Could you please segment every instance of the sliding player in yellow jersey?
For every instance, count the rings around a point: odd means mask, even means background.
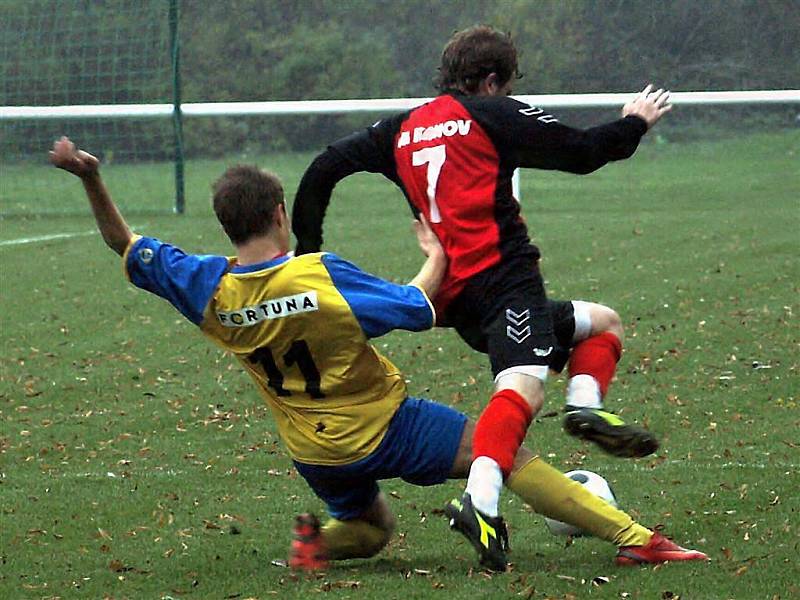
[[[328,507],[331,518],[319,532],[309,520],[300,523],[291,564],[308,568],[323,567],[327,560],[374,556],[387,544],[395,521],[377,481],[397,477],[422,487],[468,475],[473,425],[463,414],[441,404],[408,396],[403,375],[368,342],[394,329],[423,330],[434,326],[435,314],[429,298],[436,293],[447,263],[437,238],[425,221],[415,223],[419,244],[427,258],[417,276],[407,285],[396,285],[366,273],[332,253],[316,253],[295,257],[288,256],[290,227],[279,178],[255,167],[240,166],[229,169],[214,185],[213,205],[219,222],[235,248],[236,257],[190,255],[167,243],[133,234],[113,202],[100,177],[98,160],[63,137],[53,145],[51,163],[81,178],[100,231],[108,246],[123,257],[126,273],[133,284],[167,300],[210,339],[234,355],[253,380],[268,405],[297,470]],[[701,552],[686,550],[633,521],[628,514],[613,508],[522,447],[506,485],[539,513],[576,526],[619,547],[617,563],[625,564],[707,559]],[[505,528],[489,520],[477,523],[479,536],[491,539],[500,552],[481,556],[485,567],[505,571]]]

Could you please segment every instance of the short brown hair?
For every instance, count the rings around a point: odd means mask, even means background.
[[[489,26],[482,25],[472,27],[455,33],[443,50],[437,83],[437,87],[441,92],[458,91],[469,93],[477,93],[481,80],[495,72],[499,79],[498,84],[503,85],[513,77],[519,77],[517,51],[510,34],[498,31]]]
[[[222,227],[233,244],[241,244],[256,236],[266,234],[274,222],[273,216],[276,206],[284,203],[284,192],[280,181],[277,176],[255,166],[238,165],[228,169],[213,185],[213,208]]]

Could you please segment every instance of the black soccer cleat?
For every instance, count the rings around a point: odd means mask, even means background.
[[[609,454],[619,457],[643,457],[651,454],[657,450],[659,446],[658,440],[652,433],[639,426],[626,424],[621,418],[614,414],[600,409],[590,408],[572,407],[568,405],[565,410],[567,411],[563,425],[566,432],[575,437],[593,442]]]
[[[508,536],[507,530],[502,517],[489,517],[473,507],[470,494],[464,493],[461,499],[452,499],[445,508],[445,514],[450,518],[450,528],[459,531],[472,545],[479,554],[479,561],[482,566],[491,571],[500,572],[506,571],[507,565],[506,553],[509,549]]]

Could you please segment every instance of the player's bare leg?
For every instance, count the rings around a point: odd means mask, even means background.
[[[391,538],[397,522],[382,491],[375,499],[370,507],[355,519],[347,520],[329,519],[322,528],[322,534],[327,548],[328,556],[331,560],[340,560],[352,558],[368,558],[374,556],[384,548]]]
[[[463,534],[478,552],[481,564],[490,570],[505,571],[508,546],[508,537],[504,521],[498,513],[499,496],[505,479],[511,472],[515,459],[532,418],[542,407],[544,396],[544,379],[546,375],[546,367],[541,367],[541,378],[528,374],[514,372],[499,376],[496,382],[496,390],[489,404],[477,423],[473,434],[472,457],[466,489],[461,498],[452,500],[446,507],[445,512],[450,518],[451,527]]]
[[[707,560],[707,556],[700,552],[681,548],[657,533],[637,523],[624,511],[613,507],[539,458],[526,448],[522,446],[516,455],[512,472],[506,482],[507,487],[541,515],[571,524],[618,547],[617,563],[629,565],[672,561]],[[469,473],[474,429],[474,423],[468,421],[450,474],[450,478],[464,478]]]
[[[370,507],[355,519],[342,520],[331,518],[321,527],[315,515],[305,514],[296,518],[294,537],[290,552],[290,566],[295,569],[317,570],[326,568],[329,560],[343,560],[357,558],[370,558],[380,552],[390,540],[396,525],[396,520],[383,493],[379,493]]]
[[[603,409],[603,399],[613,378],[621,354],[624,331],[619,315],[611,308],[595,303],[574,301],[575,321],[575,345],[572,350],[569,365],[569,380],[567,388],[567,401],[564,428],[571,435],[593,442],[612,455],[623,457],[641,457],[653,453],[658,447],[658,441],[652,433],[636,425],[628,425],[618,416]]]

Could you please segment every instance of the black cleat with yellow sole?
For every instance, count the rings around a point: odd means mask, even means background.
[[[572,407],[567,405],[563,426],[566,432],[575,437],[593,442],[602,448],[606,452],[614,456],[630,458],[650,455],[658,449],[659,445],[658,441],[653,434],[640,426],[626,424],[619,416],[601,409],[591,408]]]
[[[445,513],[450,519],[450,527],[460,532],[472,545],[479,554],[480,565],[492,571],[503,572],[507,569],[506,553],[509,549],[507,529],[502,517],[489,517],[473,507],[470,494],[464,493],[461,499],[452,499],[445,508]]]

